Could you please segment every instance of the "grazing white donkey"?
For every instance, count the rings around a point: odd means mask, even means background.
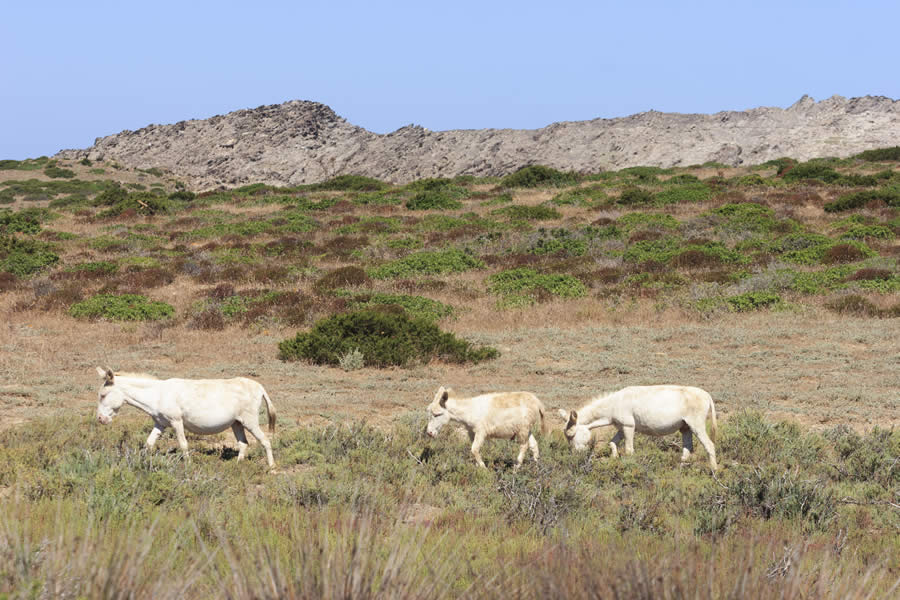
[[[115,373],[108,369],[97,367],[97,372],[103,380],[99,393],[97,417],[101,424],[109,424],[125,402],[149,414],[155,425],[146,442],[147,448],[152,449],[163,430],[170,425],[175,430],[180,448],[187,454],[188,448],[184,429],[197,434],[215,434],[231,427],[239,446],[238,460],[244,459],[248,445],[245,428],[265,447],[269,468],[275,467],[270,441],[260,427],[258,415],[262,400],[266,402],[270,433],[274,433],[276,413],[272,403],[261,384],[248,378],[200,380],[178,379],[160,380],[146,375]]]
[[[693,449],[692,434],[696,435],[708,453],[710,465],[713,470],[717,469],[714,443],[706,433],[706,420],[709,413],[712,423],[712,439],[716,438],[717,426],[715,409],[711,396],[704,390],[694,387],[669,385],[627,387],[614,393],[594,398],[586,405],[577,411],[566,412],[560,408],[559,413],[567,422],[564,432],[572,450],[583,450],[588,446],[593,428],[612,425],[619,430],[610,442],[612,457],[618,457],[617,445],[624,437],[626,454],[633,454],[633,439],[635,431],[656,436],[667,435],[679,430],[682,434],[683,446],[682,461],[688,460]]]
[[[472,444],[471,452],[479,466],[486,467],[479,451],[486,438],[496,438],[516,440],[520,445],[516,468],[520,467],[529,447],[536,462],[540,456],[537,442],[531,433],[533,426],[540,420],[543,435],[549,431],[544,419],[545,407],[534,394],[527,392],[505,392],[485,394],[470,398],[458,398],[449,396],[452,390],[441,385],[428,409],[430,417],[426,430],[429,436],[436,437],[441,428],[452,420],[461,424],[467,429]]]

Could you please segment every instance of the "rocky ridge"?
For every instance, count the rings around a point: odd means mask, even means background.
[[[787,109],[767,107],[705,115],[649,111],[621,118],[555,123],[537,130],[496,129],[433,131],[412,124],[387,134],[377,134],[351,124],[321,103],[300,100],[243,110],[202,120],[183,121],[169,125],[154,125],[97,139],[90,149],[60,151],[56,158],[110,160],[135,168],[161,167],[189,181],[196,190],[252,184],[293,185],[319,182],[341,174],[359,174],[401,184],[424,177],[451,177],[459,175],[500,176],[530,164],[542,164],[563,170],[590,172],[643,165],[667,167],[717,162],[733,166],[760,163],[786,155],[801,160],[826,156],[845,157],[867,149],[900,145],[900,101],[870,96],[849,99],[837,96],[817,102],[806,95]]]

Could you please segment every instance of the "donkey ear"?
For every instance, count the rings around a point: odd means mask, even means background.
[[[97,373],[101,378],[105,378],[106,376],[106,370],[98,366],[96,369]]]
[[[559,415],[564,421],[568,419],[569,415],[569,413],[565,410],[561,408],[557,409],[557,411]]]
[[[573,411],[570,412],[566,428],[567,429],[576,424],[577,422],[577,416],[578,418],[577,412],[573,410]]]
[[[442,408],[446,408],[446,403],[448,399],[449,395],[449,390],[446,389],[442,392],[439,404]]]
[[[114,379],[114,374],[112,370],[106,367],[104,375],[105,381],[107,383],[112,383]]]

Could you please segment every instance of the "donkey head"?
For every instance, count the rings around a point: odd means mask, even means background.
[[[449,397],[450,389],[445,389],[442,385],[434,396],[432,403],[428,406],[428,410],[430,418],[426,428],[426,433],[432,437],[436,437],[441,428],[450,421],[450,415],[447,409],[446,404]]]
[[[124,403],[125,399],[124,393],[115,384],[115,377],[112,369],[97,367],[97,373],[104,380],[98,393],[98,402],[97,417],[99,422],[103,424],[109,424],[113,418]]]
[[[591,430],[585,425],[579,425],[577,412],[573,410],[568,413],[560,408],[558,413],[566,422],[564,429],[564,433],[570,447],[574,451],[582,451],[588,449],[591,441]]]

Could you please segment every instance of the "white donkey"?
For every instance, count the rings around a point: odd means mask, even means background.
[[[449,396],[452,390],[441,385],[428,409],[430,417],[426,430],[429,436],[436,437],[441,428],[452,420],[461,424],[467,429],[472,444],[471,452],[479,466],[486,467],[479,451],[486,438],[515,439],[520,445],[516,468],[520,466],[529,447],[536,462],[540,456],[537,441],[531,433],[533,426],[540,420],[542,433],[546,434],[548,430],[544,417],[545,413],[544,405],[534,394],[527,392],[505,392],[486,394],[470,398],[458,398]]]
[[[99,398],[97,417],[101,424],[109,424],[125,402],[146,412],[154,420],[154,427],[146,442],[147,448],[152,449],[163,430],[170,425],[175,430],[180,448],[186,455],[188,449],[185,430],[198,434],[215,434],[231,427],[239,446],[238,460],[244,459],[248,445],[245,428],[265,447],[269,468],[275,467],[270,441],[259,425],[259,410],[263,399],[266,404],[270,433],[274,433],[276,416],[274,406],[260,383],[247,378],[199,380],[179,379],[160,380],[147,375],[120,373],[97,367],[97,371],[103,382],[98,394]]]
[[[633,454],[633,439],[635,431],[656,436],[667,435],[679,430],[682,434],[683,445],[682,460],[687,461],[693,450],[692,434],[696,435],[707,452],[712,470],[717,469],[714,443],[706,433],[707,414],[711,416],[713,441],[717,433],[716,411],[711,396],[704,390],[694,387],[670,385],[632,386],[607,395],[596,397],[579,410],[568,413],[560,408],[559,414],[567,421],[564,432],[573,451],[587,449],[593,428],[612,425],[618,430],[610,442],[612,457],[618,457],[617,445],[624,437],[626,454]]]

